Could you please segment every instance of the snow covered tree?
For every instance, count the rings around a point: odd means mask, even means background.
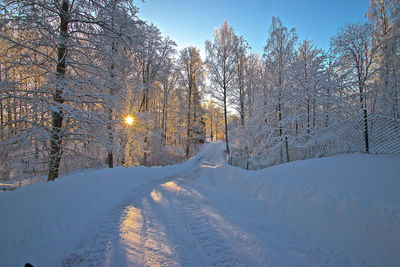
[[[209,40],[206,41],[206,65],[208,66],[209,76],[211,83],[212,90],[210,91],[211,95],[217,99],[223,105],[224,113],[225,134],[226,152],[229,153],[228,120],[227,115],[228,99],[231,95],[235,82],[235,58],[233,50],[234,42],[234,37],[235,35],[232,27],[225,21],[220,29],[215,29],[213,43]]]
[[[312,41],[308,40],[304,40],[299,46],[296,52],[295,60],[292,66],[293,83],[296,84],[298,89],[294,97],[292,102],[300,102],[298,103],[292,103],[295,109],[296,117],[302,117],[303,113],[303,108],[305,105],[306,128],[307,133],[310,133],[310,128],[316,126],[317,107],[319,103],[316,102],[320,95],[318,91],[322,81],[324,57],[323,56],[322,50],[316,48]],[[298,128],[298,119],[296,119],[296,133]]]
[[[180,54],[180,63],[182,75],[181,81],[183,86],[186,90],[187,116],[187,131],[185,152],[187,159],[190,155],[190,145],[197,142],[201,139],[202,132],[204,132],[204,125],[202,125],[202,109],[200,103],[200,90],[204,83],[205,75],[204,64],[201,59],[199,51],[196,47],[189,47],[183,49]]]
[[[104,107],[112,105],[109,91],[105,94],[105,88],[113,78],[109,71],[113,64],[106,67],[99,64],[99,49],[108,37],[115,40],[119,39],[123,43],[130,39],[133,35],[127,36],[127,32],[136,32],[136,27],[130,28],[121,26],[122,24],[132,26],[136,24],[136,9],[130,0],[106,0],[93,2],[85,0],[75,1],[64,0],[51,2],[42,0],[15,1],[7,0],[0,3],[0,8],[5,15],[2,27],[8,29],[2,32],[0,37],[9,44],[8,51],[15,51],[17,56],[13,58],[2,55],[2,64],[10,66],[17,65],[25,67],[26,79],[17,81],[19,85],[26,83],[31,85],[34,90],[28,90],[25,98],[27,107],[34,107],[41,112],[42,122],[19,132],[26,137],[21,136],[21,140],[28,140],[32,138],[49,140],[49,146],[45,148],[48,159],[48,180],[53,180],[58,177],[62,157],[76,155],[100,162],[98,155],[94,156],[86,154],[88,143],[96,143],[103,147],[104,137],[101,133],[106,133],[103,127],[112,122],[105,118]],[[31,81],[30,77],[40,77],[40,82]],[[27,123],[33,123],[30,119],[25,117]],[[37,71],[35,75],[31,75],[33,70]],[[26,134],[33,130],[35,134]],[[109,78],[104,83],[107,73]],[[115,130],[109,129],[108,133]]]
[[[351,71],[349,77],[353,87],[358,89],[359,103],[360,108],[363,113],[365,126],[365,133],[364,135],[366,148],[366,152],[369,153],[368,137],[367,114],[367,86],[374,73],[374,62],[376,50],[370,26],[367,24],[359,25],[361,24],[349,24],[339,32],[336,36],[331,39],[331,46],[333,50],[338,56],[342,67]]]
[[[376,39],[377,52],[379,68],[379,76],[380,80],[376,89],[377,104],[373,106],[373,110],[377,110],[395,118],[400,118],[400,92],[399,88],[400,80],[400,49],[399,45],[400,35],[400,2],[391,0],[369,0],[369,11],[367,15],[370,21],[374,35]]]
[[[234,35],[233,47],[233,51],[235,60],[235,71],[236,76],[235,78],[236,82],[235,84],[236,90],[233,91],[233,96],[234,100],[232,101],[235,105],[238,112],[239,112],[241,125],[244,126],[245,120],[245,110],[246,96],[245,77],[246,71],[245,71],[247,63],[247,51],[249,47],[246,40],[241,36]]]
[[[153,25],[145,25],[143,27],[145,35],[144,43],[142,47],[139,51],[138,59],[140,68],[142,83],[142,99],[140,104],[139,111],[142,115],[142,119],[145,121],[146,127],[146,133],[144,138],[143,165],[148,165],[148,155],[150,151],[150,135],[151,135],[155,125],[155,119],[152,115],[151,105],[151,96],[153,92],[153,85],[165,64],[167,58],[171,57],[175,52],[174,47],[176,44],[168,38],[162,37],[160,30]]]
[[[284,108],[285,104],[288,99],[288,92],[290,79],[289,78],[289,67],[293,60],[294,50],[294,46],[297,40],[297,36],[295,33],[295,29],[288,30],[282,23],[280,19],[273,17],[267,40],[267,44],[264,49],[264,56],[266,67],[266,74],[270,83],[270,89],[273,93],[272,96],[276,105],[277,117],[277,121],[274,122],[266,120],[267,123],[275,123],[277,128],[279,129],[279,137],[283,135],[283,129],[282,121],[284,113]]]
[[[351,79],[352,86],[358,89],[359,106],[362,111],[367,108],[367,86],[374,73],[373,63],[374,63],[376,48],[372,46],[374,45],[371,29],[368,24],[350,24],[341,29],[339,33],[331,39],[331,45],[333,52],[338,55],[338,59],[343,69],[351,70],[351,76],[348,77]]]
[[[162,97],[161,122],[161,128],[162,134],[161,132],[162,144],[164,145],[166,144],[168,129],[168,118],[170,99],[173,92],[176,89],[179,78],[179,70],[173,61],[169,59],[166,59],[166,66],[164,69],[164,71],[159,80],[160,81]]]
[[[348,71],[342,69],[342,68],[336,54],[330,50],[324,54],[323,72],[320,96],[322,102],[323,110],[323,126],[326,127],[334,123],[339,121],[352,114],[352,110],[348,105],[345,100],[347,97],[347,77],[349,73]]]
[[[245,66],[245,83],[246,91],[245,89],[246,97],[246,107],[247,117],[250,118],[254,113],[255,105],[256,101],[255,97],[257,92],[261,85],[260,64],[262,64],[260,59],[258,55],[254,53],[250,53],[247,57],[247,63]]]
[[[205,121],[206,125],[205,130],[211,141],[216,140],[222,140],[224,137],[224,115],[223,111],[217,103],[212,99],[208,100],[206,100],[203,106],[204,106],[205,114]]]

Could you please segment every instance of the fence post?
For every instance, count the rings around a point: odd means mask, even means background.
[[[365,150],[368,155],[369,152],[369,143],[368,126],[368,122],[367,109],[365,108],[363,109],[364,121],[364,132],[365,146]]]
[[[249,156],[247,153],[246,158],[246,170],[249,170]]]
[[[286,154],[287,158],[286,156],[287,162],[289,162],[289,154],[288,143],[288,139],[286,135],[285,138],[285,142],[286,150]]]

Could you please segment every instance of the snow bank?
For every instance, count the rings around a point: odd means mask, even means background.
[[[263,170],[246,172],[237,168],[229,177],[230,181],[239,189],[243,190],[265,208],[270,216],[274,217],[288,228],[292,228],[299,238],[312,240],[313,246],[322,248],[327,247],[343,262],[347,265],[357,265],[361,264],[385,266],[397,266],[400,262],[400,156],[392,155],[375,155],[350,154],[331,157],[294,162],[276,166]],[[234,175],[240,171],[243,175]]]
[[[195,157],[183,164],[164,167],[155,167],[149,168],[145,167],[104,169],[69,175],[55,181],[47,183],[37,183],[31,186],[23,187],[11,192],[0,193],[0,266],[23,266],[27,261],[37,266],[54,266],[64,257],[76,249],[77,244],[83,237],[96,232],[98,222],[127,197],[136,188],[142,184],[178,174],[192,167],[209,150],[209,145],[205,145],[201,152]]]

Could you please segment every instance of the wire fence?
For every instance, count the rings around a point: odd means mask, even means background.
[[[317,130],[313,131],[309,134],[300,136],[292,137],[286,136],[263,155],[249,155],[237,156],[232,154],[228,155],[229,164],[249,170],[254,170],[292,161],[330,156],[339,154],[352,153],[391,154],[400,154],[400,120],[375,114],[367,114],[365,111],[364,116],[357,116],[349,118],[339,123]]]

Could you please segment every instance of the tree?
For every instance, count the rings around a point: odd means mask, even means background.
[[[310,127],[316,127],[316,113],[318,93],[319,86],[322,81],[324,57],[323,58],[322,50],[316,48],[312,41],[308,40],[304,40],[299,46],[296,52],[295,60],[293,67],[294,82],[299,89],[298,93],[300,94],[295,97],[300,101],[300,107],[302,107],[305,102],[306,112],[306,129],[307,133],[310,133]],[[302,113],[302,110],[296,109],[296,113]],[[296,121],[296,130],[298,127]]]
[[[245,122],[245,113],[246,95],[245,80],[247,60],[247,51],[249,47],[246,40],[241,36],[234,35],[233,40],[233,50],[235,62],[235,70],[236,78],[235,76],[237,90],[235,90],[234,95],[235,99],[234,103],[237,103],[237,109],[239,113],[241,125],[244,126]]]
[[[150,133],[155,124],[151,116],[150,99],[154,82],[156,81],[163,68],[165,67],[166,59],[172,56],[175,52],[174,47],[176,44],[168,38],[162,37],[159,29],[153,25],[143,25],[145,36],[143,47],[139,51],[138,63],[140,67],[143,91],[142,96],[142,100],[139,108],[139,112],[142,113],[143,118],[146,123],[147,132],[144,138],[144,148],[142,165],[148,165],[148,154],[150,151]]]
[[[213,43],[209,40],[206,41],[206,64],[208,67],[212,90],[211,91],[211,95],[216,98],[219,102],[223,104],[224,114],[225,135],[226,151],[229,154],[229,142],[227,120],[227,114],[228,98],[231,94],[235,81],[235,59],[233,50],[234,34],[232,27],[225,21],[219,30],[215,28]]]
[[[30,91],[26,96],[27,107],[39,107],[42,111],[43,123],[31,129],[41,128],[40,137],[49,140],[48,157],[48,180],[55,180],[58,176],[62,157],[74,153],[82,157],[81,148],[86,146],[90,142],[104,144],[102,133],[107,133],[101,128],[113,122],[105,118],[104,107],[113,105],[109,91],[104,95],[105,89],[115,77],[110,71],[110,65],[104,67],[99,64],[99,48],[107,37],[124,43],[132,37],[125,34],[135,32],[137,28],[131,29],[135,22],[136,9],[129,0],[77,1],[64,0],[60,1],[51,1],[37,0],[19,1],[7,0],[0,3],[0,7],[5,17],[5,25],[9,25],[11,30],[7,32],[2,31],[0,37],[11,44],[9,50],[17,51],[17,57],[10,62],[10,66],[14,64],[24,67],[28,77],[18,81],[18,84],[29,83],[32,69],[36,69],[43,82],[39,88],[35,85],[34,90]],[[26,116],[25,123],[33,123]],[[26,134],[28,127],[19,133]],[[121,25],[130,25],[130,29]],[[100,112],[99,106],[104,108]],[[29,138],[33,135],[25,135]]]
[[[254,113],[255,105],[256,99],[255,101],[256,92],[259,88],[261,83],[260,70],[260,60],[259,55],[253,53],[249,53],[251,54],[247,57],[247,63],[245,66],[245,79],[246,95],[247,93],[246,100],[246,105],[247,117],[250,118]]]
[[[180,56],[180,61],[182,76],[181,80],[184,88],[186,88],[187,110],[187,126],[186,147],[185,152],[187,159],[190,155],[190,144],[196,141],[196,133],[198,133],[200,129],[199,128],[201,122],[201,118],[200,93],[200,89],[203,85],[205,76],[204,64],[201,59],[199,51],[196,47],[190,47],[182,49]]]
[[[370,21],[377,48],[377,56],[379,59],[379,77],[380,79],[376,94],[378,99],[376,98],[378,109],[386,114],[395,118],[400,117],[400,106],[399,108],[400,94],[399,88],[400,80],[400,48],[398,44],[400,37],[400,5],[399,1],[385,0],[369,0],[369,11],[367,15]]]
[[[295,33],[295,29],[288,30],[282,23],[279,18],[273,17],[267,40],[267,44],[264,48],[264,56],[267,73],[266,73],[269,78],[271,85],[271,89],[275,92],[274,97],[274,101],[276,101],[277,118],[277,122],[279,130],[279,136],[282,137],[283,133],[282,128],[283,110],[284,104],[287,98],[287,91],[289,80],[289,67],[292,61],[294,52],[294,46],[297,40],[297,36]]]
[[[373,65],[376,51],[376,47],[373,47],[374,41],[371,32],[371,27],[367,24],[349,24],[339,32],[336,36],[331,39],[331,46],[333,50],[339,57],[340,62],[343,68],[351,70],[350,72],[352,81],[354,87],[358,88],[359,102],[361,111],[363,112],[365,127],[365,136],[366,153],[369,153],[367,116],[367,100],[366,93],[367,85],[374,73]]]
[[[337,54],[339,58],[338,59],[342,67],[345,69],[351,70],[351,77],[353,85],[358,89],[359,103],[360,108],[362,111],[367,107],[366,88],[368,82],[374,73],[373,65],[375,56],[376,49],[373,45],[373,41],[371,29],[368,24],[350,24],[341,29],[339,33],[331,39],[331,45],[333,52]]]
[[[206,132],[208,132],[211,141],[216,140],[222,140],[223,138],[224,127],[223,123],[223,119],[224,115],[223,112],[216,102],[212,99],[205,101],[204,107],[206,120]]]
[[[162,130],[161,136],[162,140],[161,141],[164,146],[165,146],[167,138],[167,132],[168,126],[167,128],[168,116],[168,111],[171,95],[176,86],[178,82],[179,76],[179,70],[171,59],[166,59],[166,61],[164,71],[160,78],[160,81],[162,96],[161,123],[161,132]]]
[[[321,99],[323,103],[324,122],[322,126],[326,127],[333,123],[340,121],[344,118],[349,114],[351,114],[350,109],[344,100],[346,97],[345,91],[347,91],[346,84],[347,86],[346,80],[347,82],[348,71],[341,68],[340,63],[335,54],[331,49],[324,54],[324,65],[322,78],[322,82]]]

